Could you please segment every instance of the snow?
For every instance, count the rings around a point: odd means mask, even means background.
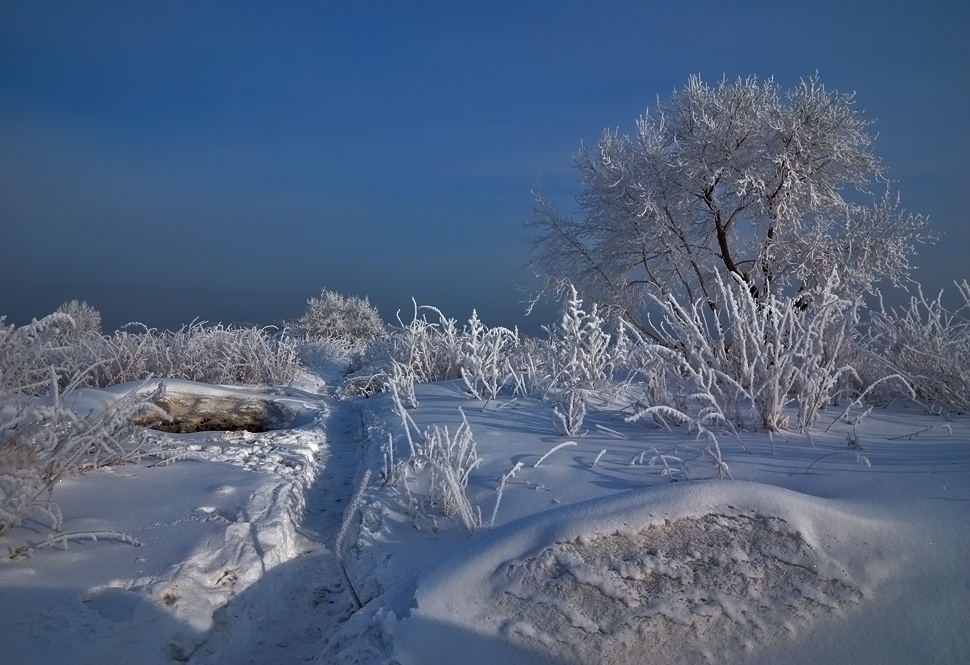
[[[342,400],[332,391],[338,377],[330,374],[275,388],[235,388],[166,381],[167,395],[276,401],[298,416],[284,428],[266,432],[152,433],[167,455],[65,479],[53,492],[64,513],[64,531],[79,537],[31,551],[31,557],[0,561],[0,627],[5,663],[416,663],[903,663],[970,663],[970,425],[967,416],[941,417],[899,404],[875,409],[853,429],[837,419],[842,409],[829,406],[810,435],[746,432],[718,437],[733,480],[720,480],[702,442],[686,432],[624,422],[622,406],[591,408],[578,436],[560,436],[550,403],[504,396],[488,402],[471,400],[460,380],[416,386],[417,407],[408,411],[419,432],[436,425],[456,433],[466,417],[481,460],[468,474],[467,497],[484,525],[473,532],[422,499],[422,469],[401,467],[405,482],[391,482],[385,464],[388,440],[398,461],[408,458],[408,437],[388,395]],[[0,539],[4,551],[48,537],[41,524],[30,520]],[[82,406],[108,405],[130,387],[84,392]]]

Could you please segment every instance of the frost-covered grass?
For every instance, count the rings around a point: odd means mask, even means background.
[[[687,304],[672,296],[656,300],[661,319],[654,332],[661,343],[642,341],[641,374],[654,377],[646,382],[655,386],[679,386],[687,378],[689,395],[704,403],[705,413],[701,420],[732,421],[736,427],[754,426],[774,431],[791,428],[806,429],[814,425],[820,409],[837,397],[857,372],[847,361],[854,337],[860,303],[837,296],[838,279],[833,275],[827,286],[807,302],[798,297],[754,296],[748,286],[739,280],[714,279],[711,287],[722,305],[714,311],[703,299]],[[684,409],[676,396],[653,393],[654,405]],[[797,405],[797,416],[791,421],[790,405]]]
[[[56,313],[22,327],[5,326],[0,318],[0,536],[16,527],[29,515],[39,516],[48,529],[59,531],[62,525],[60,508],[52,496],[55,485],[64,478],[79,471],[124,463],[138,457],[142,444],[132,420],[159,420],[166,417],[144,397],[135,395],[116,401],[106,408],[80,409],[75,395],[97,368],[71,369],[55,365],[44,366],[64,351],[59,343],[73,327],[73,320],[66,314]]]
[[[109,404],[88,404],[80,393],[88,387],[103,387],[154,377],[177,378],[219,384],[280,384],[292,380],[301,366],[297,359],[297,341],[264,328],[239,328],[195,322],[174,332],[161,332],[145,328],[120,331],[108,336],[100,333],[100,314],[85,303],[71,301],[49,316],[20,327],[8,326],[0,318],[0,535],[15,527],[28,515],[41,516],[48,529],[59,531],[63,522],[52,490],[63,478],[87,470],[130,462],[145,451],[141,427],[169,416],[153,404],[159,394],[134,392]]]
[[[63,351],[64,361],[76,365],[97,364],[97,369],[92,374],[89,384],[99,387],[153,377],[168,377],[219,384],[257,384],[267,385],[285,383],[295,376],[300,367],[297,341],[270,328],[225,326],[198,321],[174,331],[159,331],[135,323],[111,335],[89,335],[82,337],[76,345]]]

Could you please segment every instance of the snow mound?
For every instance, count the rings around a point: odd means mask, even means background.
[[[555,544],[523,563],[510,566],[505,575],[507,586],[496,611],[507,619],[502,631],[512,640],[545,646],[559,659],[583,663],[602,662],[627,662],[653,650],[676,655],[677,662],[729,661],[739,652],[754,650],[757,643],[796,631],[862,600],[864,590],[835,562],[813,548],[786,521],[762,514],[709,514],[667,522],[633,534],[617,533]]]
[[[404,662],[480,662],[475,655],[440,639],[443,631],[488,641],[517,662],[596,663],[617,664],[651,662],[699,663],[736,661],[778,640],[796,640],[820,621],[847,614],[873,596],[873,590],[897,563],[889,554],[893,523],[852,513],[851,506],[771,486],[742,482],[697,482],[633,492],[568,506],[511,523],[469,543],[469,547],[418,581],[412,608],[398,608],[399,615],[410,613],[396,629],[388,625],[386,632],[399,636],[393,654]]]

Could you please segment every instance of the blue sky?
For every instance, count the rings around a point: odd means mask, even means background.
[[[826,87],[855,91],[879,132],[876,146],[908,209],[926,214],[944,240],[917,255],[918,277],[933,292],[965,276],[970,234],[965,208],[970,156],[966,111],[970,103],[970,5],[951,1],[816,2],[528,2],[92,2],[6,2],[0,11],[0,313],[19,324],[46,313],[68,298],[83,298],[102,311],[108,329],[134,319],[162,329],[200,319],[260,323],[295,317],[322,287],[370,297],[386,317],[410,306],[412,296],[462,319],[476,306],[486,323],[536,328],[547,320],[524,319],[523,288],[532,284],[522,220],[530,214],[534,184],[571,211],[578,181],[569,161],[582,142],[594,142],[605,127],[631,131],[638,116],[697,72],[707,79],[773,76],[786,88],[817,71]]]

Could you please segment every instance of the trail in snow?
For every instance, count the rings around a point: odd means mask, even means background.
[[[214,629],[189,662],[210,665],[290,663],[309,662],[318,654],[327,640],[356,610],[355,602],[343,575],[334,548],[346,507],[350,502],[359,465],[359,416],[350,404],[330,396],[326,398],[327,413],[318,424],[325,436],[325,444],[318,453],[318,473],[315,482],[307,489],[305,516],[299,530],[305,541],[300,555],[271,569],[258,581],[220,610]]]
[[[340,368],[336,363],[283,388],[223,387],[184,381],[166,382],[170,392],[191,400],[214,395],[236,404],[254,397],[284,403],[296,417],[293,428],[261,432],[149,433],[151,454],[135,464],[95,471],[60,481],[53,497],[62,504],[65,533],[123,533],[123,542],[72,541],[62,549],[42,546],[28,559],[1,562],[0,577],[0,640],[13,663],[124,663],[137,654],[138,662],[155,664],[192,663],[197,665],[287,663],[311,660],[356,608],[333,549],[345,510],[353,494],[359,463],[359,416],[350,404],[334,397],[329,386],[339,384]],[[44,525],[30,519],[0,539],[0,550],[37,543],[47,534]],[[109,391],[87,391],[85,405],[108,404],[133,388],[128,384]]]

